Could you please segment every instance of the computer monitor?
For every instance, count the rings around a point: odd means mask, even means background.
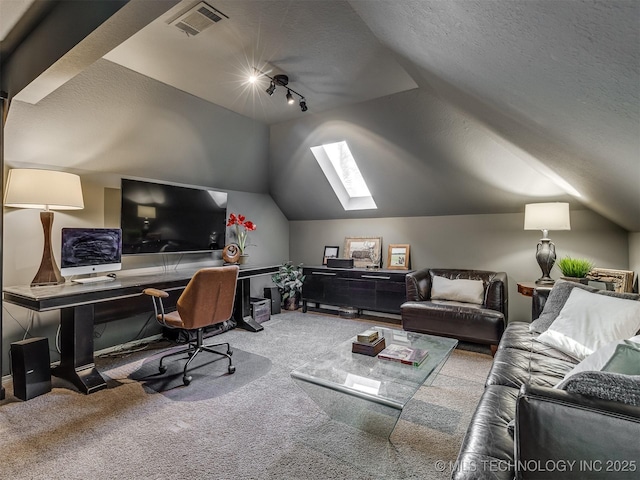
[[[116,228],[62,228],[61,275],[68,276],[121,270],[122,240],[121,230]]]

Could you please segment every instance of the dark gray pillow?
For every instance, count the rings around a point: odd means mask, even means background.
[[[544,305],[543,310],[539,317],[531,323],[529,328],[531,332],[542,333],[546,331],[557,317],[564,306],[573,288],[580,288],[589,292],[619,298],[631,300],[640,300],[640,295],[633,293],[622,293],[598,289],[593,287],[575,282],[558,279],[552,288]]]
[[[594,397],[606,400],[615,401],[634,406],[640,406],[640,375],[628,375],[608,372],[584,371],[571,376],[559,384],[558,388],[570,392]]]

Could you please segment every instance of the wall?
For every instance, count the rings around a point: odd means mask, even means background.
[[[388,245],[394,243],[410,243],[411,268],[417,269],[431,267],[481,269],[507,272],[509,279],[510,320],[530,321],[530,299],[517,293],[517,282],[530,282],[540,277],[541,271],[535,259],[535,252],[540,232],[523,230],[524,213],[513,214],[469,215],[433,217],[404,217],[369,219],[306,221],[290,221],[290,244],[291,260],[309,265],[320,265],[325,245],[339,245],[342,256],[344,236],[383,236],[383,262],[386,262]],[[556,247],[558,258],[567,255],[590,258],[597,266],[627,270],[629,263],[629,253],[627,232],[590,210],[573,210],[571,214],[572,231],[550,232],[550,236]],[[554,267],[551,277],[558,278],[561,273]]]
[[[289,228],[286,218],[267,194],[228,191],[228,212],[242,213],[257,224],[257,230],[249,234],[249,244],[250,264],[257,265],[278,264],[288,259],[289,249]],[[43,246],[42,228],[38,210],[4,208],[4,286],[29,284],[40,265]],[[114,176],[84,175],[82,179],[85,209],[73,212],[56,211],[52,239],[56,260],[59,266],[60,232],[62,227],[98,227],[114,225],[112,200],[114,196]],[[52,361],[57,361],[59,357],[55,346],[56,332],[59,320],[59,311],[38,313],[3,302],[3,329],[3,374],[9,373],[9,363],[8,354],[11,342],[21,340],[28,333],[29,337],[43,336],[49,339]],[[150,313],[98,325],[94,329],[95,351],[159,333],[160,329],[151,315],[151,302]],[[164,269],[180,268],[195,264],[200,266],[222,264],[220,252],[211,254],[167,255],[151,255],[123,258],[123,270],[118,275],[160,272]],[[268,276],[254,279],[251,283],[252,295],[262,296],[263,287],[272,284]]]

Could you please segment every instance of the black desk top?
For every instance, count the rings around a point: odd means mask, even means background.
[[[58,285],[33,287],[29,285],[9,286],[3,288],[4,301],[37,311],[45,311],[143,295],[141,290],[151,287],[167,290],[183,288],[196,271],[202,267],[181,269],[138,275],[127,275],[122,273],[113,281],[88,284],[81,284],[70,282]],[[247,278],[274,273],[279,269],[279,265],[267,266],[240,265],[239,279]]]

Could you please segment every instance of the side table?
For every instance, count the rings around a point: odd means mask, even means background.
[[[518,282],[517,287],[518,293],[528,297],[534,297],[534,293],[537,289],[538,292],[543,291],[545,292],[544,298],[546,298],[553,285],[539,285],[534,282]],[[541,305],[536,306],[536,299],[532,298],[532,305],[531,309],[532,315],[532,321],[536,313],[540,313],[542,309]],[[538,302],[539,304],[540,298]]]

